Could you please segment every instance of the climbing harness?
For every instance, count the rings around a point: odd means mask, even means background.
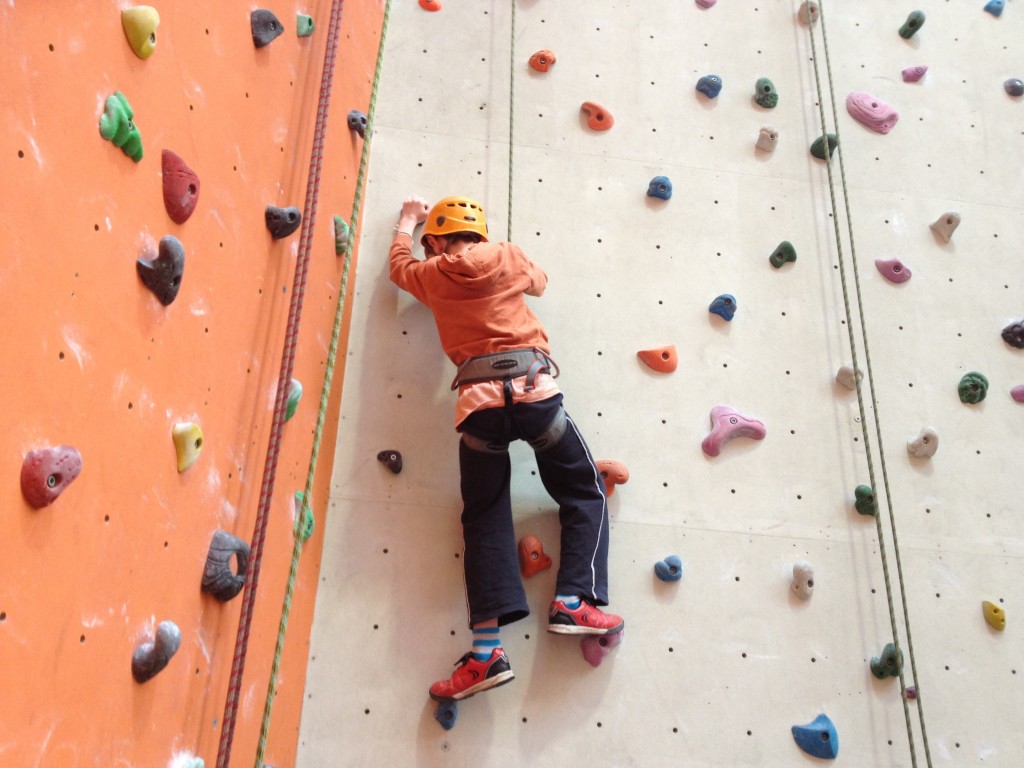
[[[568,421],[566,413],[563,407],[559,407],[557,414],[542,434],[535,438],[527,441],[537,454],[556,446],[566,432]],[[461,434],[461,438],[466,447],[478,452],[499,454],[508,452],[511,423],[506,419],[506,433],[504,441],[488,441],[464,431]]]
[[[911,668],[915,681],[919,679],[917,674],[892,499],[890,491],[878,412],[875,407],[873,418],[896,565]],[[832,161],[833,148],[830,142],[823,142],[833,220],[849,342],[855,371],[860,370],[857,363],[857,351],[843,251]],[[872,394],[875,390],[857,263],[843,155],[837,152],[843,193],[853,279],[856,295],[860,335],[863,343],[867,384]],[[900,649],[892,586],[884,540],[880,513],[875,518],[881,563],[884,577],[890,621],[896,654],[901,654]],[[839,141],[839,125],[828,45],[824,0],[818,0],[820,25],[829,85],[829,96],[837,146]],[[856,377],[856,389],[865,454],[872,488],[877,488],[862,384]],[[898,671],[911,760],[911,764],[916,768],[917,762],[914,736],[908,701],[909,696],[901,664]],[[814,25],[809,25],[809,31],[820,119],[824,135],[828,137],[823,95],[814,34]],[[931,761],[920,688],[916,695],[919,722],[926,763],[931,768]]]
[[[534,347],[529,349],[508,350],[469,358],[460,365],[451,386],[452,391],[457,390],[461,385],[494,380],[509,380],[526,375],[526,391],[533,391],[538,373],[548,373],[557,378],[559,371],[557,364],[540,348]]]

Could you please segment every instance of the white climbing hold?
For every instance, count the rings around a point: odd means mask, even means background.
[[[927,426],[922,428],[918,436],[908,441],[907,445],[908,453],[917,458],[930,458],[936,453],[939,441],[936,431],[932,428]]]
[[[861,380],[863,376],[862,372],[858,371],[855,373],[853,367],[849,365],[842,365],[839,369],[835,377],[837,382],[848,389],[855,390],[857,385],[857,381]]]
[[[929,226],[942,241],[948,243],[954,232],[960,224],[961,218],[959,214],[955,212],[946,212]]]
[[[793,578],[791,584],[791,588],[798,598],[808,600],[812,596],[814,587],[814,577],[813,568],[810,563],[799,559],[793,566]]]

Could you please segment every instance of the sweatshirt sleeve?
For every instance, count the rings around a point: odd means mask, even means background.
[[[538,297],[542,295],[546,287],[547,281],[546,273],[542,269],[532,262],[518,246],[510,244],[512,252],[520,262],[526,275],[529,279],[529,284],[525,291],[527,295]]]
[[[392,243],[389,256],[390,262],[390,279],[399,287],[411,294],[422,303],[426,303],[426,292],[422,277],[422,271],[425,263],[412,257],[412,240],[404,236],[396,236]]]

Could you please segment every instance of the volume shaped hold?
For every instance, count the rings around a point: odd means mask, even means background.
[[[178,239],[172,236],[166,236],[161,239],[157,257],[153,259],[139,258],[136,263],[137,273],[143,283],[157,298],[165,306],[171,304],[178,294],[183,276],[185,261],[184,247]]]
[[[163,149],[161,157],[163,198],[166,211],[171,219],[178,224],[184,224],[193,213],[197,205],[200,188],[199,176],[185,163],[183,159],[171,150]]]

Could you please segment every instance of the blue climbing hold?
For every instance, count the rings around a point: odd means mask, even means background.
[[[709,74],[701,77],[696,86],[696,90],[706,95],[707,97],[712,99],[718,96],[722,88],[723,83],[720,76],[713,74]]]
[[[737,309],[737,305],[735,297],[729,294],[723,294],[718,296],[713,300],[708,309],[710,313],[718,315],[727,321],[731,321],[733,318]]]
[[[984,10],[997,17],[1001,16],[1005,4],[1005,0],[991,0],[984,6]]]
[[[453,699],[447,699],[438,702],[435,712],[435,718],[442,727],[446,730],[450,730],[455,724],[457,719],[458,711],[457,701]]]
[[[834,725],[828,716],[821,713],[813,722],[802,726],[792,726],[792,734],[798,746],[805,752],[815,757],[826,759],[835,759],[838,753],[839,745],[838,735]]]
[[[659,198],[665,200],[670,199],[672,194],[672,184],[670,179],[665,176],[656,176],[651,179],[647,192],[647,196]]]
[[[681,559],[675,555],[670,555],[663,560],[655,563],[654,569],[657,576],[661,581],[672,582],[680,580],[683,572]]]

